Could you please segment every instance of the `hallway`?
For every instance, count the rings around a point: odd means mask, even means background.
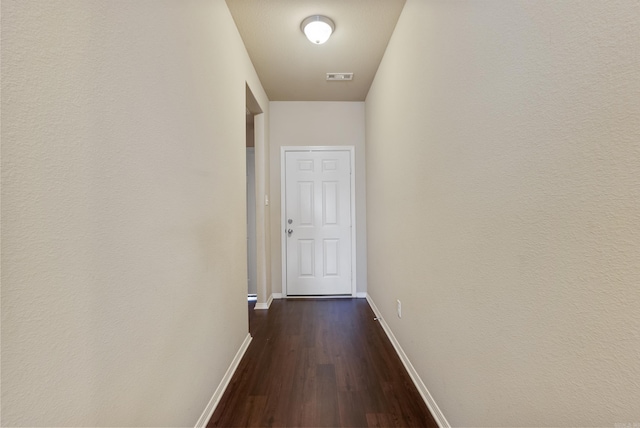
[[[636,426],[640,417],[640,0],[294,0],[66,1],[1,0],[1,108],[1,332],[0,426],[113,427],[298,426],[427,426],[425,402],[440,427],[515,427]],[[354,147],[354,207],[351,297],[367,297],[384,322],[375,322],[365,300],[281,301],[286,295],[288,222],[283,154],[289,147]],[[246,110],[254,114],[257,304],[269,313],[257,314],[253,341],[247,319],[247,237]],[[312,13],[330,17],[337,27],[325,45],[310,44],[300,26]],[[372,65],[359,70],[353,60],[371,54],[372,41],[384,34],[378,20],[391,16],[380,8],[402,2]],[[279,67],[283,92],[272,89],[270,67]],[[399,348],[420,396],[393,351]],[[354,74],[352,80],[325,80],[342,72]]]
[[[335,300],[275,300],[269,311],[250,311],[250,323],[253,340],[208,425],[212,427],[251,426],[320,427],[406,427],[410,426],[431,427],[437,426],[380,325],[365,299],[339,299]]]

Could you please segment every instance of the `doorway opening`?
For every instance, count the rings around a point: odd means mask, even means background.
[[[246,84],[246,91],[245,108],[246,112],[245,121],[245,131],[246,137],[245,141],[246,157],[246,186],[247,228],[247,290],[249,329],[251,332],[251,314],[257,303],[258,297],[258,268],[257,221],[258,217],[257,212],[258,208],[257,185],[258,181],[256,171],[256,115],[262,114],[262,110],[250,89]]]
[[[247,216],[247,267],[248,271],[247,280],[247,292],[249,301],[257,299],[257,259],[256,236],[256,212],[255,159],[254,136],[254,124],[253,115],[247,109],[246,122],[246,141],[246,194]]]

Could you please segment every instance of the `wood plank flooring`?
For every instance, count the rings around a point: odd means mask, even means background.
[[[207,426],[212,427],[438,427],[426,406],[365,299],[292,300],[275,300],[268,311],[250,311],[250,328],[253,340]]]

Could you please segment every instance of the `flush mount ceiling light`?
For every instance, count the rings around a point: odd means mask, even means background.
[[[313,15],[304,19],[301,24],[301,29],[309,40],[310,41],[315,44],[323,44],[328,40],[335,28],[334,22],[328,17],[320,15]]]

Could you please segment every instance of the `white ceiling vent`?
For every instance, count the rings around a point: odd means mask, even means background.
[[[353,73],[327,73],[326,76],[326,80],[329,81],[348,81],[353,80]]]

